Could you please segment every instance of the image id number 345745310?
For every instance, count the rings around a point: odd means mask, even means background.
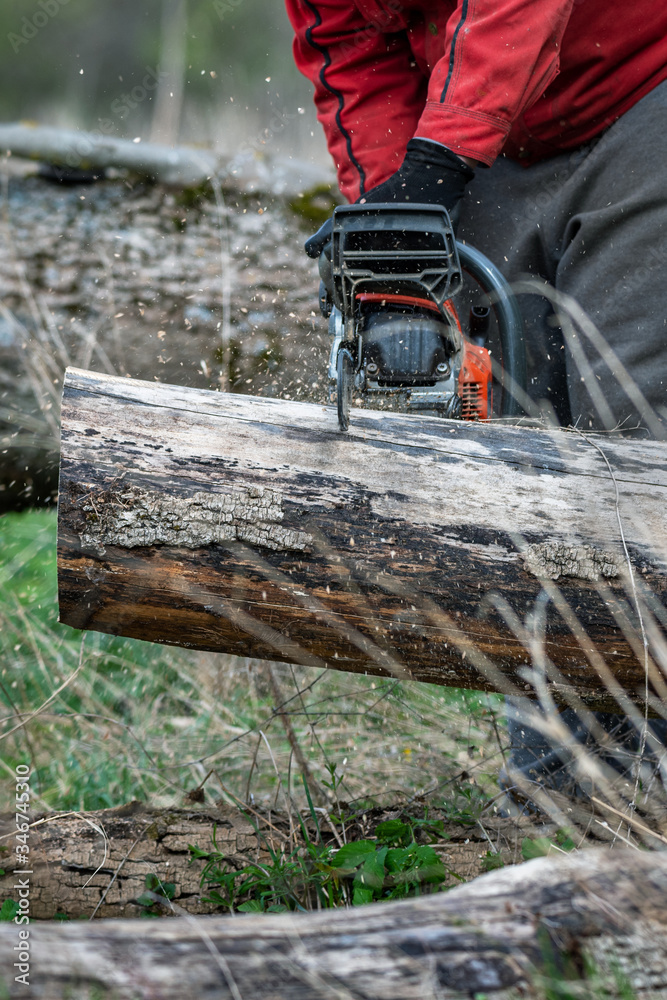
[[[30,830],[29,816],[30,804],[30,767],[26,764],[19,764],[16,768],[15,815],[16,824],[15,845],[14,890],[17,894],[17,910],[13,920],[18,927],[18,941],[14,949],[16,960],[13,965],[16,971],[15,980],[29,987],[30,963],[30,947],[28,926],[30,921],[30,877],[31,873],[29,836]]]

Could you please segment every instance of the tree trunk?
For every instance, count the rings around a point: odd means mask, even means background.
[[[314,1000],[319,997],[380,1000],[461,1000],[475,996],[504,1000],[528,996],[633,997],[639,1000],[664,998],[667,987],[667,855],[632,851],[622,849],[538,859],[521,866],[494,872],[447,893],[341,911],[237,918],[221,917],[29,925],[29,994],[40,1000],[84,996],[177,999],[187,995],[238,1000]],[[17,960],[18,926],[9,924],[0,927],[0,954],[3,969],[10,970]],[[27,990],[6,971],[9,998],[25,996]]]
[[[152,142],[173,146],[178,140],[185,84],[185,77],[187,58],[187,15],[186,0],[162,0],[160,59],[160,78],[158,82],[150,137]]]
[[[658,633],[649,605],[662,615],[665,590],[666,447],[663,443],[619,440],[501,425],[478,425],[370,411],[355,412],[350,433],[339,433],[333,408],[179,388],[68,370],[63,399],[59,526],[60,620],[72,626],[184,646],[517,694],[543,678],[525,666],[533,658],[556,698],[578,695],[601,708],[612,706],[616,685],[641,698],[646,677],[640,633]],[[665,690],[660,673],[649,657],[648,670],[658,696]],[[636,622],[635,591],[643,606],[641,625]],[[629,564],[618,531],[621,517]]]

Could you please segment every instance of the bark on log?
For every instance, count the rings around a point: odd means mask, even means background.
[[[210,852],[214,836],[219,849],[230,859],[229,866],[241,868],[252,862],[269,863],[269,849],[288,855],[303,842],[287,814],[271,810],[242,811],[224,804],[184,808],[152,808],[136,801],[115,808],[83,813],[47,814],[33,818],[30,833],[31,860],[30,911],[32,919],[49,920],[60,914],[72,919],[141,917],[145,910],[136,902],[145,891],[147,874],[174,885],[174,902],[189,914],[209,914],[218,910],[214,904],[204,902],[200,879],[205,862],[190,857],[189,844]],[[454,885],[457,878],[467,881],[482,874],[490,842],[504,865],[520,862],[522,838],[546,835],[544,824],[537,828],[527,816],[515,821],[485,816],[482,825],[450,822],[434,805],[429,807],[430,819],[443,819],[442,838],[435,848],[451,875],[447,884]],[[381,822],[396,816],[397,809],[371,808],[346,826],[348,840],[365,838]],[[0,816],[0,868],[12,867],[8,853],[16,833],[15,815]],[[7,870],[0,877],[0,901],[16,899],[14,872]],[[313,842],[318,837],[306,811],[301,817]],[[325,819],[321,819],[323,835],[336,845]]]
[[[489,874],[447,893],[396,903],[380,904],[343,911],[271,916],[180,918],[169,921],[109,921],[30,925],[30,995],[43,1000],[71,997],[155,998],[181,1000],[184,995],[240,1000],[314,1000],[319,997],[376,1000],[453,1000],[480,996],[501,1000],[544,996],[550,978],[572,980],[572,992],[548,995],[628,997],[644,1000],[664,998],[667,986],[667,855],[624,851],[584,853],[555,859],[545,858]],[[0,927],[0,961],[10,999],[26,995],[26,988],[6,972],[13,967],[19,928],[12,924]]]
[[[562,701],[577,695],[596,707],[616,710],[615,684],[637,702],[643,697],[647,666],[655,697],[664,697],[665,685],[658,666],[644,661],[641,628],[661,655],[658,617],[664,618],[667,558],[667,453],[666,444],[494,424],[478,425],[370,411],[355,411],[349,435],[339,434],[332,407],[198,391],[68,370],[63,396],[59,520],[60,620],[72,626],[179,645],[517,694],[542,681],[526,664],[537,656],[554,697]],[[642,622],[637,624],[635,593],[643,606]],[[542,627],[546,660],[540,656]]]

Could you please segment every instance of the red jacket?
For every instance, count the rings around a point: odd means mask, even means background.
[[[434,139],[489,166],[500,152],[528,163],[582,143],[598,134],[667,76],[667,3],[660,0],[421,0],[285,0],[296,35],[294,51],[298,68],[314,82],[316,106],[337,168],[341,190],[351,201],[385,179],[400,165],[408,141],[414,135]]]

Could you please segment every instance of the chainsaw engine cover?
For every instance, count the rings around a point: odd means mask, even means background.
[[[328,317],[332,340],[329,361],[329,379],[335,390],[340,430],[348,430],[351,401],[359,399],[370,404],[452,419],[489,420],[493,411],[492,385],[493,375],[490,352],[484,345],[486,333],[485,319],[492,308],[496,314],[501,344],[501,366],[520,388],[526,384],[520,313],[502,276],[476,249],[458,245],[445,207],[425,204],[379,204],[338,206],[333,213],[330,242],[320,259],[322,279],[321,312]],[[462,329],[455,299],[462,287],[462,258],[469,276],[492,298],[473,315],[468,337]],[[514,416],[519,407],[502,380],[501,414]]]
[[[373,379],[381,386],[433,386],[442,377],[443,365],[449,370],[449,361],[454,349],[450,327],[432,312],[412,309],[380,308],[368,312],[365,318],[362,334],[362,365],[367,371],[369,365],[377,367],[373,371]]]

